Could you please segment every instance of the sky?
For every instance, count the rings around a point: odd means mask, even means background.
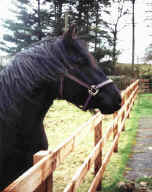
[[[152,32],[151,27],[147,27],[146,15],[147,15],[146,10],[147,12],[147,7],[146,3],[151,2],[152,4],[152,1],[150,0],[136,0],[135,7],[135,63],[139,63],[143,62],[143,58],[145,53],[145,47],[146,49],[151,42],[152,44]],[[132,56],[132,24],[129,25],[120,32],[118,37],[119,39],[119,44],[118,46],[122,53],[119,58],[120,61],[125,62],[130,62],[131,64]],[[130,23],[131,23],[131,16],[130,18]]]
[[[9,9],[11,9],[12,5],[12,0],[4,0],[3,3],[0,4],[0,18],[4,18],[4,19],[9,17],[10,18],[11,17],[11,13],[10,13]]]
[[[135,37],[136,35],[135,44],[135,63],[139,63],[141,62],[143,57],[144,57],[145,49],[152,41],[152,36],[149,35],[152,33],[152,31],[147,27],[147,23],[145,21],[145,12],[147,9],[145,3],[147,2],[151,2],[151,0],[136,0],[135,7],[135,16],[136,14],[135,21],[136,25],[135,30]],[[131,16],[130,19],[130,24],[128,24],[123,30],[122,29],[118,35],[118,39],[119,39],[118,43],[118,47],[121,51],[121,55],[119,56],[119,60],[120,62],[129,63],[131,62],[132,48],[132,33],[131,20]],[[12,16],[10,11],[9,10],[12,6],[11,0],[3,0],[3,3],[0,4],[0,19],[2,19],[11,18]],[[0,37],[1,39],[3,35],[5,31],[0,25],[0,32],[1,30]]]

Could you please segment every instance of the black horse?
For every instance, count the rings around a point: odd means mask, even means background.
[[[63,35],[55,40],[45,40],[34,46],[17,54],[12,62],[0,73],[0,191],[9,184],[31,166],[32,166],[32,158],[33,154],[40,150],[44,150],[48,148],[48,144],[43,125],[43,119],[54,99],[65,99],[68,101],[85,110],[90,110],[98,107],[102,113],[109,114],[118,110],[121,105],[121,99],[119,91],[110,79],[109,81],[102,71],[98,68],[92,55],[88,51],[83,41],[77,38],[74,25]]]

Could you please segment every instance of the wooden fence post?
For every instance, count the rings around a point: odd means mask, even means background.
[[[136,95],[136,92],[135,92],[132,99],[132,108],[134,104],[135,99],[134,101],[134,99]],[[132,91],[136,89],[137,85],[138,84],[135,84]]]
[[[123,107],[125,104],[125,95],[123,95],[121,107]],[[125,116],[125,108],[124,110],[121,117],[121,122],[124,120]],[[122,131],[125,131],[125,123],[122,129]]]
[[[128,104],[129,108],[129,119],[130,117],[130,112],[132,108],[132,107],[131,103],[132,105],[133,96]],[[130,96],[133,90],[133,86],[130,90]]]
[[[97,125],[96,127],[95,125],[94,132],[94,141],[95,147],[96,145],[102,137],[102,119]],[[99,170],[102,165],[102,148],[101,150],[95,161],[94,168],[94,172],[95,176],[97,174]],[[96,189],[97,191],[102,189],[102,182],[100,181]]]
[[[114,124],[113,134],[113,138],[114,140],[118,132],[118,122],[116,122],[115,126]],[[114,148],[114,152],[118,152],[118,143],[117,141]],[[116,117],[118,113],[116,111],[113,115],[114,119]]]
[[[53,173],[45,180],[46,181],[42,183],[34,192],[53,192]],[[47,155],[51,153],[47,151],[41,151],[37,152],[35,155],[34,153],[33,160],[33,164],[36,164],[38,162]]]
[[[127,99],[129,99],[130,95],[130,89],[127,93]],[[130,104],[128,102],[127,107],[127,113],[129,110],[129,106]],[[129,112],[127,118],[131,117],[130,116]]]

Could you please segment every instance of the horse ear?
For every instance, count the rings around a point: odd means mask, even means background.
[[[67,32],[65,32],[63,36],[64,36],[64,40],[67,42],[71,42],[72,40],[77,38],[77,32],[76,25],[74,24],[70,26]]]

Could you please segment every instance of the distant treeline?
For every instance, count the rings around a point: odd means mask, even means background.
[[[3,36],[3,40],[0,42],[0,49],[10,54],[14,54],[20,51],[29,46],[33,43],[43,39],[48,35],[52,37],[60,35],[64,32],[65,28],[65,16],[68,25],[73,23],[77,24],[78,34],[79,32],[80,37],[86,40],[90,49],[98,62],[100,62],[104,59],[112,61],[114,67],[117,61],[117,57],[120,52],[117,48],[117,44],[119,28],[122,28],[122,22],[118,22],[128,13],[128,0],[87,0],[39,0],[35,1],[27,0],[13,0],[14,3],[12,12],[14,15],[14,17],[7,19],[3,22],[3,26],[8,32]]]

